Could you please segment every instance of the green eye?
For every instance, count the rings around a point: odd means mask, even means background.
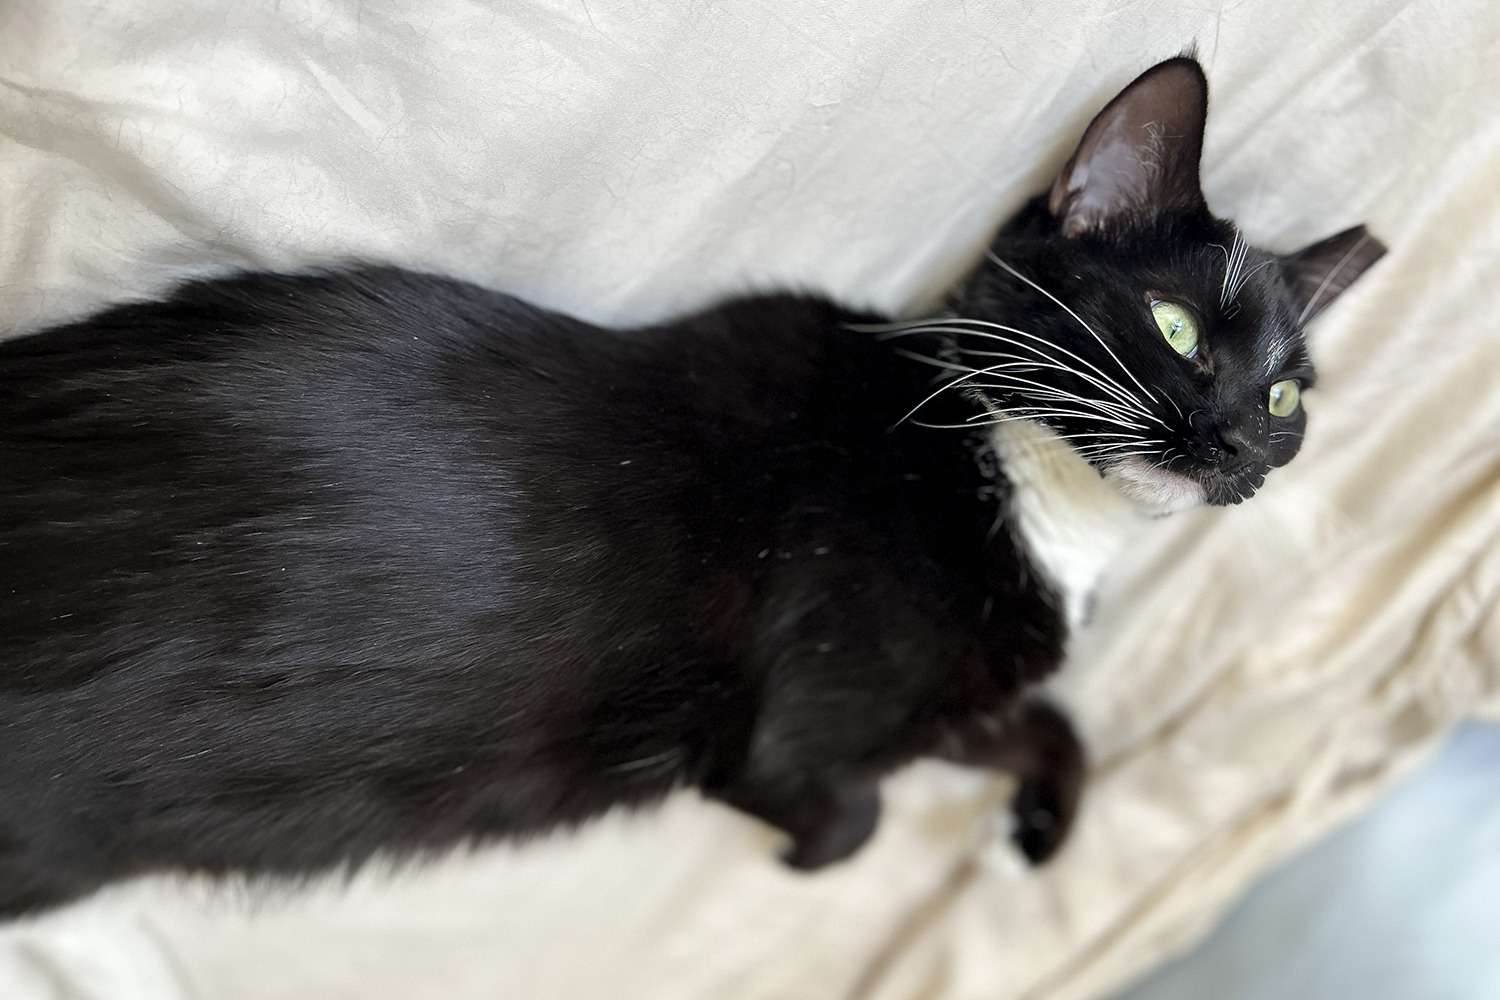
[[[1181,356],[1191,359],[1197,355],[1199,335],[1195,319],[1189,310],[1178,304],[1166,301],[1154,301],[1151,305],[1153,316],[1162,334],[1170,346]]]
[[[1274,417],[1287,417],[1294,413],[1299,406],[1300,394],[1300,387],[1296,380],[1289,379],[1276,382],[1270,389],[1268,399],[1268,410]]]

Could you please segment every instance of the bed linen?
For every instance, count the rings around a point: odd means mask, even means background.
[[[1281,251],[1363,221],[1391,247],[1388,257],[1316,324],[1311,345],[1322,374],[1302,455],[1245,507],[1194,512],[1160,523],[1116,568],[1057,688],[1091,744],[1095,772],[1075,839],[1053,866],[1029,872],[1005,844],[1006,781],[924,762],[891,779],[880,835],[854,862],[810,879],[779,868],[768,829],[684,792],[655,814],[618,816],[533,844],[460,852],[429,867],[369,870],[302,890],[150,878],[0,932],[0,995],[13,1000],[228,1000],[272,998],[859,998],[865,1000],[1098,997],[1200,936],[1257,872],[1370,802],[1464,715],[1500,713],[1500,303],[1494,275],[1500,262],[1500,12],[1483,2],[1229,3],[852,0],[427,0],[417,3],[316,0],[10,0],[0,10],[0,323],[12,335],[198,274],[239,267],[295,267],[361,256],[459,275],[600,321],[631,322],[672,314],[727,292],[788,283],[889,309],[916,311],[972,263],[998,220],[1047,183],[1094,110],[1141,69],[1194,43],[1213,85],[1203,178],[1211,207],[1240,221],[1252,241]]]

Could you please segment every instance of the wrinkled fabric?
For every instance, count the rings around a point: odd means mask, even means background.
[[[1500,259],[1500,15],[1481,2],[1225,3],[1189,10],[1163,0],[921,3],[916,0],[549,0],[235,3],[204,0],[10,0],[0,11],[0,325],[19,333],[204,272],[372,258],[469,278],[595,319],[625,323],[673,314],[729,291],[788,284],[887,309],[916,310],[971,264],[996,222],[1047,182],[1093,112],[1141,69],[1195,42],[1213,85],[1203,181],[1212,208],[1238,219],[1253,241],[1280,251],[1365,221],[1391,253],[1315,325],[1311,345],[1321,372],[1304,452],[1247,506],[1180,515],[1157,525],[1110,575],[1094,621],[1056,685],[1091,742],[1096,773],[1072,845],[1045,871],[1026,871],[1004,841],[1005,780],[922,763],[890,780],[883,828],[858,860],[812,878],[782,870],[769,829],[684,792],[654,814],[608,817],[576,833],[292,889],[151,878],[0,932],[0,994],[12,1000],[239,1000],[243,998],[849,998],[892,1000],[1098,996],[1196,938],[1259,870],[1371,800],[1463,715],[1500,710],[1500,341],[1493,276]]]

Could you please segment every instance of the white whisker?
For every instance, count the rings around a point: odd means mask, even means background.
[[[925,405],[943,393],[967,383],[973,378],[999,370],[1000,365],[992,368],[973,370],[958,378],[948,382],[927,396],[909,411],[890,428],[893,430],[908,420]]]
[[[1028,396],[1044,394],[1076,402],[1112,416],[1127,420],[1139,415],[1134,412],[1107,401],[1084,396],[1009,373],[1011,369],[1031,370],[1036,366],[1023,362],[1014,362],[1007,364],[993,366],[986,370],[992,373],[994,378],[1002,380],[1007,384],[987,384],[977,387],[1019,391]],[[1028,386],[1029,390],[1017,390],[1016,386]]]
[[[1279,264],[1275,258],[1270,258],[1253,268],[1239,279],[1231,291],[1229,298],[1231,302],[1235,299],[1253,277],[1256,274],[1267,267]]]
[[[1039,400],[1060,402],[1082,406],[1102,416],[1125,420],[1131,420],[1129,413],[1103,405],[1100,401],[1060,391],[1048,389],[1022,389],[1013,384],[1005,383],[984,383],[976,388],[999,390],[1029,400]]]
[[[1146,430],[1145,425],[1104,417],[1095,413],[1085,412],[1057,407],[1035,406],[1020,406],[998,407],[991,405],[989,413],[1027,413],[1034,418],[1040,418],[1045,416],[1072,417],[1077,419],[1107,423],[1138,430]],[[989,414],[982,413],[968,419],[977,420]]]
[[[1109,438],[1123,438],[1131,442],[1140,440],[1134,435],[1121,432],[1087,432],[1074,434],[1060,434],[1054,435],[1060,440],[1070,441],[1079,439],[1104,437]]]
[[[912,360],[942,368],[963,372],[971,372],[975,371],[974,367],[961,365],[903,349],[897,348],[892,352]]]
[[[1232,298],[1230,288],[1238,268],[1244,242],[1239,229],[1235,228],[1233,232],[1231,246],[1227,249],[1220,244],[1210,244],[1220,250],[1224,257],[1224,271],[1221,287],[1220,309],[1225,309]]]
[[[1045,296],[1061,308],[1082,326],[1098,342],[1121,369],[1153,402],[1161,402],[1129,370],[1097,332],[1073,310],[1050,292],[1043,288],[1032,279],[1022,274],[991,251],[987,251],[988,258],[1007,272]]]
[[[1068,372],[1092,384],[1119,400],[1144,417],[1160,422],[1128,389],[1096,366],[1063,347],[1023,330],[986,321],[960,318],[884,325],[881,339],[920,333],[950,333],[993,340],[1033,352],[1047,361],[1058,370]],[[1035,344],[1042,345],[1066,355],[1098,374],[1098,379],[1076,368],[1060,363],[1056,357],[1043,353]],[[990,328],[1028,338],[1034,344],[1024,343],[988,332]],[[988,352],[959,348],[964,353],[988,356]],[[989,329],[974,330],[956,324],[969,324]],[[855,329],[872,329],[877,325],[866,325]]]
[[[1147,447],[1164,443],[1159,439],[1138,439],[1130,441],[1079,446],[1076,450],[1083,452],[1091,452],[1104,453],[1112,451],[1133,449],[1140,447]]]
[[[1111,461],[1134,457],[1147,457],[1155,453],[1154,450],[1148,449],[1137,451],[1131,451],[1115,453],[1101,454],[1082,454],[1079,456],[1086,459],[1105,460]]]
[[[1214,243],[1209,245],[1219,249],[1224,258],[1224,276],[1221,286],[1220,308],[1223,309],[1227,301],[1227,294],[1229,267],[1229,250],[1221,244]]]
[[[1108,394],[1112,398],[1110,404],[1134,415],[1160,423],[1159,419],[1143,408],[1135,397],[1113,390],[1111,386],[1071,366],[1049,360],[1045,362],[1031,362],[1039,369],[1050,369],[1067,373],[1085,381]],[[957,348],[961,353],[978,357],[1019,357],[1008,352],[988,351],[965,348]],[[1030,345],[1017,345],[1025,348]]]

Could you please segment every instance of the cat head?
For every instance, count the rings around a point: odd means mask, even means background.
[[[1252,496],[1272,470],[1297,455],[1307,421],[1301,396],[1316,380],[1303,328],[1384,253],[1384,247],[1360,226],[1282,256],[1248,245],[1234,224],[1210,214],[1200,187],[1199,167],[1208,97],[1206,78],[1195,60],[1182,56],[1159,64],[1133,81],[1094,118],[1047,194],[1036,199],[1001,232],[980,268],[950,302],[955,316],[939,322],[943,346],[936,358],[954,372],[950,385],[983,408],[968,421],[1035,420],[1048,426],[1122,493],[1154,513],[1202,504],[1234,504]]]

